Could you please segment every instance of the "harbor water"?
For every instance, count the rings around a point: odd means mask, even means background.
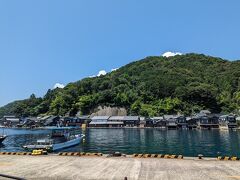
[[[226,131],[216,130],[168,130],[147,128],[145,129],[130,128],[114,129],[103,129],[98,128],[94,129],[79,130],[81,133],[85,134],[85,140],[80,144],[70,148],[61,150],[61,151],[76,152],[82,151],[83,152],[97,152],[106,153],[119,152],[127,154],[139,153],[162,154],[180,154],[186,156],[196,156],[199,154],[209,157],[215,157],[221,155],[232,156],[236,156],[240,157],[240,131],[224,130]],[[49,137],[50,130],[42,130],[34,129],[36,130],[22,129],[5,129],[4,131],[8,136],[6,140],[0,146],[0,151],[8,151],[12,152],[21,151],[26,151],[21,147],[24,145],[36,142],[35,140]],[[2,129],[0,129],[1,134]]]

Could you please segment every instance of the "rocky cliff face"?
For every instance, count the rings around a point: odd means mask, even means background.
[[[115,107],[99,106],[98,107],[92,110],[91,113],[91,117],[94,116],[126,116],[127,114],[127,110],[125,108]]]

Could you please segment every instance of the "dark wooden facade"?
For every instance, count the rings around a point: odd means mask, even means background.
[[[199,116],[198,123],[198,127],[202,129],[206,129],[219,128],[219,117],[214,115],[205,115],[200,117]]]

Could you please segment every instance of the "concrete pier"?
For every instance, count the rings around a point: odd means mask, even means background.
[[[20,177],[27,179],[46,180],[48,179],[53,180],[68,180],[72,179],[81,180],[91,180],[95,179],[108,180],[124,180],[125,176],[129,180],[181,180],[203,180],[240,179],[240,161],[229,161],[207,160],[185,159],[168,159],[146,158],[110,157],[112,158],[102,157],[86,157],[64,156],[51,155],[43,156],[32,156],[0,155],[0,173]]]

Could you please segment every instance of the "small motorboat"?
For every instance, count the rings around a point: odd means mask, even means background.
[[[8,137],[6,135],[0,135],[0,144]]]
[[[59,126],[54,127],[53,125],[53,127],[49,126],[51,127],[46,127],[44,128],[51,131],[50,136],[52,138],[56,138],[65,137],[66,133],[67,133],[72,130],[76,129],[78,128],[68,127],[57,127]]]
[[[80,144],[80,143],[84,136],[83,134],[79,134],[75,135],[69,135],[67,136],[65,141],[63,142],[55,142],[54,139],[43,139],[37,140],[36,144],[28,145],[22,147],[28,150],[36,150],[41,149],[45,150],[49,152],[57,151],[58,150],[67,148]]]

